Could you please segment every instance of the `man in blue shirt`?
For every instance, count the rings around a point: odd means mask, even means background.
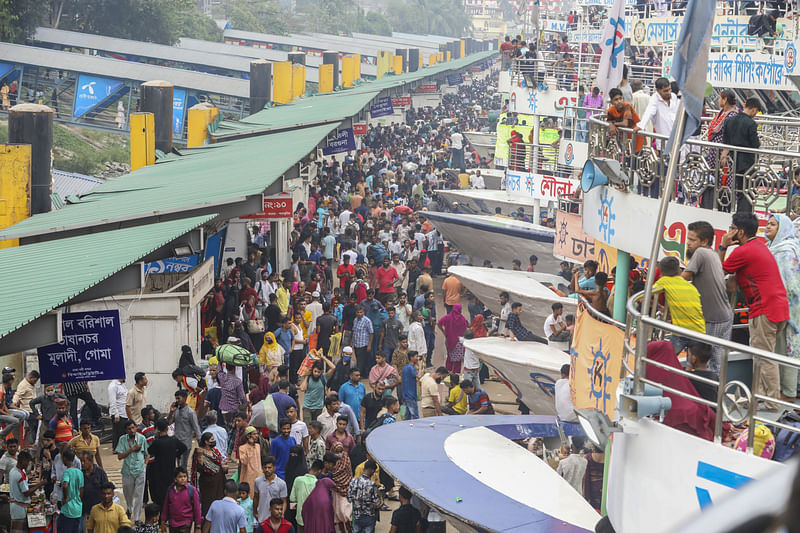
[[[225,482],[225,497],[212,503],[205,517],[205,521],[203,525],[203,533],[245,533],[247,526],[247,520],[243,509],[237,502],[239,484],[235,481],[230,479]]]
[[[577,267],[573,269],[573,277],[570,289],[574,294],[579,289],[590,290],[595,288],[595,275],[598,269],[598,263],[593,260],[585,261],[583,266],[584,270],[583,276],[581,277]]]
[[[326,227],[323,230],[324,236],[321,241],[321,245],[323,249],[323,256],[331,261],[334,257],[336,243],[336,239],[330,233],[330,228]]]
[[[369,370],[369,351],[373,342],[374,334],[374,329],[371,320],[365,316],[365,311],[364,307],[358,306],[356,310],[356,317],[353,324],[352,345],[355,351],[356,361],[360,370],[366,374]]]
[[[402,400],[406,409],[405,420],[419,419],[419,414],[417,402],[417,390],[419,377],[417,367],[419,363],[420,355],[417,351],[408,351],[409,363],[403,368],[402,375]]]
[[[366,394],[365,387],[360,381],[361,374],[358,368],[351,368],[349,376],[351,379],[340,387],[338,392],[340,400],[348,405],[352,408],[359,423],[360,421],[361,402]]]
[[[279,435],[270,442],[270,454],[275,457],[275,465],[276,475],[285,481],[285,472],[290,454],[290,448],[297,444],[294,438],[290,436],[292,423],[287,419],[281,419],[279,422]]]
[[[290,320],[283,315],[280,322],[281,327],[274,331],[274,334],[279,345],[283,347],[285,351],[284,356],[284,360],[285,364],[288,364],[288,357],[291,351],[293,337]]]

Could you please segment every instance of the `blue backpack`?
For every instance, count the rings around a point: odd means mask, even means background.
[[[775,440],[775,450],[772,459],[779,462],[785,462],[794,456],[800,449],[800,432],[795,432],[782,428],[775,427],[776,432],[774,432]],[[786,411],[776,422],[797,428],[800,431],[800,414],[794,411]]]

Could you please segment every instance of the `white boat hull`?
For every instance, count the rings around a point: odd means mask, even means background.
[[[464,136],[469,143],[482,159],[484,158],[490,161],[494,158],[494,155],[496,143],[496,133],[490,132],[464,132]]]
[[[508,291],[511,301],[523,303],[521,320],[525,326],[538,335],[544,335],[543,327],[545,318],[552,312],[552,304],[558,302],[563,305],[565,315],[576,313],[577,299],[559,296],[538,280],[542,277],[551,277],[546,274],[463,266],[451,266],[447,271],[457,276],[464,286],[492,311],[499,312],[499,292]]]
[[[558,262],[552,255],[552,245],[555,233],[554,229],[519,221],[507,217],[429,212],[426,215],[446,240],[450,241],[462,254],[469,256],[472,264],[482,265],[484,260],[489,259],[493,265],[511,269],[513,259],[519,259],[523,265],[527,264],[530,254],[538,255],[543,271],[554,271],[558,270]]]
[[[444,189],[435,191],[439,197],[443,198],[453,210],[453,202],[458,202],[459,211],[472,214],[495,215],[496,208],[500,208],[502,214],[509,215],[520,207],[524,208],[526,214],[531,215],[534,211],[534,199],[527,197],[510,195],[506,191],[485,189]]]
[[[553,347],[536,342],[520,342],[498,337],[487,337],[478,339],[465,340],[465,347],[475,352],[478,357],[493,370],[504,383],[535,415],[556,415],[554,400],[554,384],[560,377],[560,366],[570,363],[570,355]]]

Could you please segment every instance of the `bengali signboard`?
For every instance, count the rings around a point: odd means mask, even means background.
[[[245,219],[272,219],[291,218],[293,213],[293,203],[291,194],[287,192],[269,196],[265,195],[262,198],[262,211],[258,213],[238,217]]]
[[[42,384],[68,382],[91,381],[125,378],[125,365],[121,334],[121,327],[118,310],[105,310],[76,313],[65,313],[62,317],[62,342],[42,347],[37,349]]]
[[[577,43],[598,44],[601,42],[602,34],[602,30],[597,30],[595,31],[589,30],[585,31],[572,31],[568,32],[569,42]]]
[[[556,229],[553,250],[553,255],[559,258],[574,261],[581,263],[595,257],[595,240],[584,233],[580,215],[559,210],[556,214]]]
[[[578,102],[578,97],[577,92],[554,90],[541,91],[535,90],[525,87],[513,87],[509,100],[509,111],[526,114],[551,116],[558,115],[563,115],[567,107],[576,107]]]
[[[355,136],[352,128],[338,129],[335,138],[329,138],[326,146],[321,152],[326,156],[351,151],[356,149]]]
[[[416,87],[415,92],[418,93],[434,93],[438,92],[438,86],[435,82],[433,83],[423,84]]]
[[[744,89],[796,90],[788,75],[794,74],[796,67],[796,49],[794,43],[788,43],[785,48],[783,56],[766,54],[758,52],[745,53],[725,52],[710,52],[707,70],[707,81],[716,87],[734,87]]]
[[[200,304],[205,295],[214,287],[214,259],[206,259],[199,267],[195,273],[190,277],[188,282],[189,300],[189,305],[191,309],[196,305]]]
[[[145,264],[144,269],[145,274],[153,274],[174,273],[187,272],[197,266],[198,262],[198,257],[197,254],[185,257],[174,257],[156,261]]]
[[[451,86],[459,85],[463,83],[463,78],[461,74],[459,73],[455,73],[457,74],[451,74],[447,76],[448,85]]]
[[[595,239],[597,244],[604,243],[611,247],[644,257],[649,257],[652,237],[655,233],[655,215],[659,209],[660,201],[633,193],[620,191],[611,187],[601,186],[592,189],[584,194],[583,225],[584,232]],[[727,232],[732,214],[689,206],[684,204],[671,203],[663,230],[661,246],[661,255],[674,255],[684,262],[685,258],[686,227],[689,223],[702,220],[709,222],[715,229],[714,249],[720,244],[722,236]]]
[[[78,78],[73,109],[73,117],[81,117],[109,102],[112,97],[117,94],[123,85],[122,81],[81,74]]]
[[[354,123],[353,126],[353,131],[354,135],[366,135],[367,131],[367,124],[365,123]]]
[[[563,178],[538,174],[509,170],[506,172],[506,189],[509,194],[527,197],[547,201],[557,201],[559,196],[572,194],[580,185],[579,181]]]
[[[559,147],[558,164],[575,168],[581,168],[583,167],[588,156],[588,143],[569,140],[560,140]]]
[[[383,97],[375,100],[370,108],[370,116],[373,118],[390,115],[394,114],[394,110],[391,98],[389,97]]]
[[[683,16],[668,16],[666,17],[653,17],[645,19],[639,19],[634,22],[631,37],[632,44],[643,46],[658,46],[671,42],[676,42],[683,22]],[[760,38],[748,36],[747,32],[749,16],[745,15],[717,15],[714,20],[712,32],[712,45],[755,45],[761,42]],[[783,28],[784,36],[791,38],[792,23],[787,19],[781,18],[776,23]]]
[[[391,102],[394,107],[407,107],[411,105],[411,95],[403,95],[401,96],[391,97]]]

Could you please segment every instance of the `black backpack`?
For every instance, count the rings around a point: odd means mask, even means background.
[[[185,377],[190,377],[195,379],[200,380],[204,379],[206,375],[206,371],[200,367],[196,365],[187,365],[178,369],[179,374]]]
[[[367,427],[363,433],[362,439],[367,437],[373,430],[383,425],[385,421],[388,417],[393,416],[389,413],[385,413],[378,417]]]

